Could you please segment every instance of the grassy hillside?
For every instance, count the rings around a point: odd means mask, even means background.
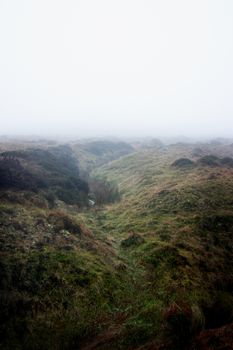
[[[232,342],[233,302],[232,292],[233,282],[232,264],[233,202],[233,174],[231,146],[213,145],[186,145],[175,145],[161,148],[155,147],[140,148],[135,152],[101,166],[103,159],[102,149],[92,145],[96,154],[91,166],[92,172],[87,178],[95,183],[96,196],[101,194],[101,200],[93,207],[82,208],[60,202],[60,207],[54,208],[40,204],[40,193],[18,189],[17,193],[9,188],[2,190],[1,196],[0,217],[0,289],[2,349],[136,349],[203,349],[231,349]],[[118,187],[119,194],[113,203],[109,194],[104,198],[103,193],[109,186],[101,187],[106,182]],[[38,161],[35,152],[31,159],[27,159],[31,173]],[[90,148],[86,157],[83,148],[75,153],[82,152],[85,163],[90,161]],[[53,172],[55,178],[67,173],[60,164],[59,173]],[[49,184],[45,192],[54,188]],[[41,162],[40,167],[45,168],[45,164]]]
[[[123,142],[118,142],[102,140],[93,141],[76,143],[72,143],[72,148],[75,155],[79,162],[81,168],[85,175],[88,175],[90,171],[97,167],[131,153],[134,152],[134,148],[130,144]]]
[[[213,328],[222,326],[232,321],[233,309],[232,287],[233,283],[232,265],[233,261],[232,246],[233,220],[233,170],[231,162],[217,157],[214,164],[206,162],[213,157],[195,158],[192,154],[194,149],[176,146],[160,152],[142,151],[110,164],[97,171],[98,176],[106,176],[112,181],[118,181],[122,198],[121,202],[106,209],[101,215],[102,230],[114,237],[119,247],[120,253],[134,270],[141,270],[140,283],[144,293],[148,293],[143,299],[143,308],[129,317],[125,325],[127,337],[127,325],[130,324],[130,342],[144,343],[146,338],[160,337],[164,330],[163,338],[172,343],[167,345],[178,349],[185,348],[190,340],[203,328]],[[193,159],[188,165],[181,161],[174,165],[174,160]],[[156,320],[156,314],[160,321]]]
[[[80,177],[78,165],[70,147],[66,145],[62,146],[52,147],[45,149],[36,148],[17,151],[7,151],[0,154],[0,190],[30,191],[36,193],[38,193],[52,204],[55,200],[57,198],[69,204],[78,204],[81,206],[86,204],[88,191],[89,191],[88,184]]]

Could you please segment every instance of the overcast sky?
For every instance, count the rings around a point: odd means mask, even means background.
[[[233,136],[233,0],[0,0],[0,134],[34,134],[83,136],[106,135],[164,136],[178,135],[201,136]]]

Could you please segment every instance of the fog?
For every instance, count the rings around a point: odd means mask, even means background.
[[[233,0],[227,0],[39,0],[0,0],[0,115],[1,123],[0,134],[17,134],[66,135],[82,137],[111,135],[116,136],[169,136],[176,135],[233,137]]]

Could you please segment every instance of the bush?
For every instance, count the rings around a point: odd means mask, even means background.
[[[221,159],[221,164],[226,166],[233,167],[233,159],[229,157],[225,157]]]
[[[198,160],[198,163],[205,166],[210,166],[212,167],[221,165],[219,163],[219,158],[216,156],[212,155],[208,155],[203,157]]]
[[[193,166],[195,163],[189,159],[187,158],[181,158],[179,159],[178,159],[172,163],[173,168],[174,167],[181,168],[185,168]]]
[[[97,204],[102,204],[112,202],[114,202],[120,199],[120,195],[118,189],[118,187],[113,183],[106,180],[106,179],[95,178],[90,181],[90,187],[92,195],[95,200]]]

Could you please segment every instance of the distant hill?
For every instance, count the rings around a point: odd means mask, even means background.
[[[134,148],[129,144],[125,142],[104,141],[100,140],[101,141],[95,141],[83,143],[72,144],[72,148],[80,164],[81,169],[88,172],[97,167],[124,156],[134,152]]]

